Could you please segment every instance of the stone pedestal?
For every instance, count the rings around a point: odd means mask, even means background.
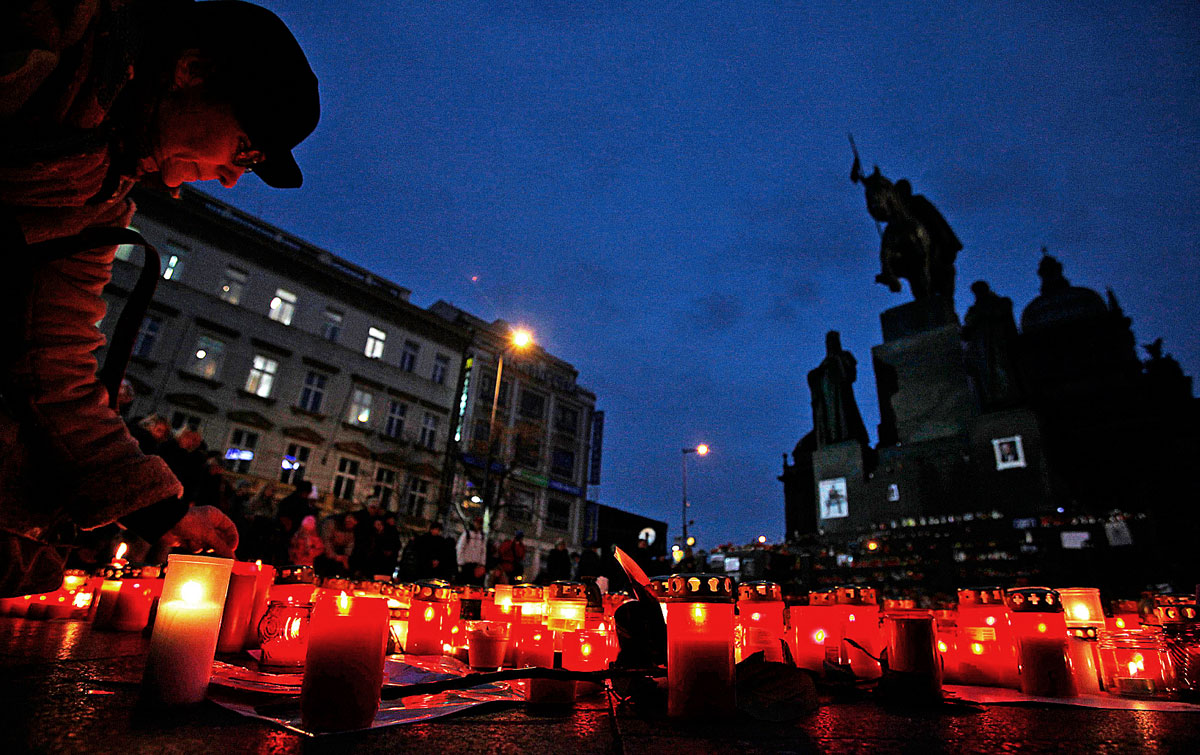
[[[856,441],[847,441],[817,449],[812,455],[813,477],[816,488],[813,494],[817,505],[817,527],[826,532],[849,531],[869,526],[873,519],[871,496],[865,481],[863,447]],[[820,489],[823,481],[829,482],[844,479],[845,501],[845,516],[822,517]]]
[[[888,340],[872,349],[877,378],[882,417],[886,426],[880,428],[880,441],[904,444],[965,434],[975,404],[963,361],[959,327],[956,322]],[[888,316],[893,310],[884,313],[885,329]]]

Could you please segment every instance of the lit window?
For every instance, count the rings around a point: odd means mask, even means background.
[[[348,457],[340,457],[334,479],[333,494],[337,499],[352,500],[359,469],[359,461]]]
[[[161,257],[161,274],[163,279],[178,282],[182,280],[183,276],[185,258],[188,252],[187,248],[172,242],[167,242],[164,247],[164,251]]]
[[[288,484],[294,484],[304,478],[304,473],[311,451],[309,447],[294,443],[290,443],[281,462],[281,469],[280,482]]]
[[[137,357],[146,358],[150,357],[161,330],[161,320],[154,316],[146,316],[142,322],[132,348],[132,355]]]
[[[255,456],[255,449],[259,440],[258,433],[240,428],[234,428],[231,434],[229,444],[225,452],[223,463],[225,468],[233,473],[245,474],[249,472],[251,463]]]
[[[249,373],[244,390],[249,393],[265,398],[270,396],[278,365],[276,361],[260,355],[254,355],[252,368]]]
[[[392,438],[399,438],[403,432],[404,422],[407,410],[407,405],[402,402],[395,400],[390,400],[384,430],[385,435]]]
[[[218,294],[221,299],[231,304],[236,305],[240,303],[248,277],[247,272],[229,266],[225,271],[221,286]]]
[[[431,413],[425,412],[418,442],[422,446],[431,450],[436,450],[438,417]]]
[[[290,325],[294,316],[297,299],[296,295],[283,289],[278,289],[270,303],[269,312],[269,317],[273,320],[285,325]]]
[[[360,389],[354,389],[348,418],[348,422],[354,424],[365,425],[369,423],[370,419],[373,397],[371,393]]]
[[[309,371],[306,376],[298,403],[298,408],[315,413],[319,413],[321,408],[328,376],[319,372]]]
[[[431,379],[435,384],[444,385],[449,367],[450,358],[442,354],[436,355],[433,370],[431,375]]]
[[[400,369],[407,372],[413,372],[415,369],[420,348],[420,344],[407,339],[404,343],[399,365]]]
[[[202,335],[197,338],[195,346],[190,358],[188,368],[191,373],[205,378],[215,380],[219,374],[224,354],[224,342]]]
[[[343,322],[343,313],[339,311],[331,309],[326,309],[322,329],[322,337],[326,340],[333,342],[337,342]]]
[[[364,352],[365,356],[376,359],[382,358],[386,337],[386,333],[378,328],[370,327],[368,333],[368,335]]]

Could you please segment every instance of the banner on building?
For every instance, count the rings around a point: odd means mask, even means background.
[[[844,518],[848,516],[848,503],[846,478],[841,477],[832,479],[820,480],[818,484],[819,490],[820,519]]]
[[[604,411],[596,411],[592,413],[590,466],[588,485],[599,485],[601,480],[602,446],[604,422]]]

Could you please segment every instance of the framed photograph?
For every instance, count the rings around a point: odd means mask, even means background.
[[[846,478],[841,477],[819,481],[818,485],[819,493],[820,519],[844,518],[848,515],[848,504]]]
[[[992,439],[995,461],[997,470],[1026,467],[1026,462],[1021,435],[1015,435],[1008,437]]]

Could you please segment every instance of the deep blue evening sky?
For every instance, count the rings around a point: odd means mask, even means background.
[[[715,452],[690,466],[689,490],[701,545],[783,535],[781,458],[812,425],[805,373],[823,358],[825,330],[838,329],[861,367],[855,391],[873,440],[878,416],[869,348],[881,340],[878,312],[911,299],[871,282],[878,269],[878,239],[859,187],[850,184],[847,132],[853,132],[868,170],[874,162],[892,179],[904,178],[938,206],[965,245],[958,259],[958,310],[966,312],[970,282],[982,278],[1022,309],[1037,292],[1039,249],[1046,244],[1075,285],[1114,289],[1143,344],[1160,336],[1188,374],[1200,377],[1197,294],[1200,290],[1200,6],[1195,3],[978,4],[857,2],[822,11],[807,2],[315,2],[261,0],[293,27],[322,83],[323,115],[316,133],[296,151],[307,178],[300,191],[274,191],[249,176],[234,192],[202,187],[256,215],[410,288],[421,307],[443,298],[483,317],[526,323],[550,352],[574,364],[607,413],[603,485],[591,491],[597,500],[668,521],[679,531],[680,447],[706,441]]]

